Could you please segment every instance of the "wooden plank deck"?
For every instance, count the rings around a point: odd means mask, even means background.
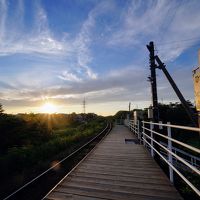
[[[79,165],[56,187],[48,195],[45,199],[48,200],[91,200],[152,200],[177,200],[182,198],[156,163],[150,156],[146,149],[142,145],[132,144],[126,144],[124,139],[134,139],[133,135],[125,126],[116,125],[111,132],[86,158],[83,162]]]

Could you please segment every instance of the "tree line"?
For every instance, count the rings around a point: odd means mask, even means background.
[[[72,114],[36,114],[32,113],[28,114],[18,114],[14,115],[5,113],[1,104],[0,107],[0,175],[1,179],[0,181],[2,193],[7,193],[10,188],[20,186],[27,178],[27,176],[33,172],[37,174],[48,168],[51,162],[56,159],[62,159],[62,156],[70,153],[102,130],[106,124],[104,117],[98,116],[94,113],[82,114],[70,113]]]

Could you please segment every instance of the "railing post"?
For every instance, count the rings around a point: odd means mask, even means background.
[[[135,135],[134,124],[135,122],[133,120],[132,127],[132,131]]]
[[[163,126],[161,125],[162,123],[162,121],[159,121],[159,129],[163,129]]]
[[[140,141],[140,136],[139,123],[139,119],[137,122],[137,126],[138,138]]]
[[[137,121],[134,121],[133,126],[134,134],[137,135],[136,128]]]
[[[143,134],[142,132],[143,136],[143,137],[145,140],[145,135],[143,133],[145,133],[145,125],[144,121],[142,121],[143,127],[142,125],[142,130]],[[143,141],[143,144],[146,148],[146,144],[144,140]]]
[[[169,166],[169,177],[171,182],[173,183],[174,181],[173,173],[173,169]],[[173,158],[171,154],[169,152],[168,154],[168,160],[173,166]],[[168,148],[171,152],[172,150],[172,144],[171,140],[168,139]],[[171,138],[171,127],[168,126],[167,129],[168,137]],[[170,122],[168,122],[166,123],[170,125]]]
[[[192,156],[191,159],[191,163],[194,167],[194,162]]]
[[[133,131],[133,122],[131,122],[131,127],[130,125],[131,131],[132,133]]]
[[[154,157],[153,143],[153,139],[152,141],[153,137],[153,132],[152,131],[154,127],[152,123],[152,120],[150,123],[150,128],[151,132],[150,130],[151,138],[151,147],[152,145],[151,150],[151,156]]]
[[[194,166],[197,167],[196,160],[196,158],[194,158]]]

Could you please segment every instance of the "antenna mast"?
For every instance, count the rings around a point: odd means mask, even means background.
[[[84,97],[83,104],[83,112],[85,115],[86,107],[86,102]]]

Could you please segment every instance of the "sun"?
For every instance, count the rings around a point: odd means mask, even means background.
[[[57,110],[56,106],[54,104],[47,102],[49,103],[45,103],[45,104],[41,106],[41,110],[43,113],[47,113],[51,114],[56,112]]]

